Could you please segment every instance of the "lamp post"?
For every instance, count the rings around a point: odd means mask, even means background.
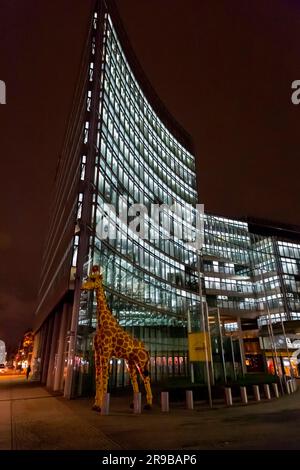
[[[201,328],[203,335],[204,343],[205,361],[205,365],[207,384],[208,395],[209,405],[212,409],[212,400],[211,383],[211,379],[209,367],[208,342],[208,336],[207,332],[208,326],[208,319],[207,308],[206,313],[207,319],[205,319],[205,315],[203,306],[202,279],[201,265],[202,257],[202,250],[201,248],[197,250],[197,261],[198,281],[199,285],[200,307],[200,316]],[[205,326],[207,321],[207,327]]]
[[[219,308],[216,309],[217,313],[217,316],[218,326],[220,341],[221,354],[223,371],[224,379],[225,384],[227,384],[227,378],[226,369],[225,358],[224,349],[222,332],[221,325],[220,315]]]
[[[191,334],[192,330],[191,326],[190,311],[188,307],[187,314],[187,325],[188,335]],[[190,361],[190,371],[191,383],[194,384],[194,367],[193,362]]]

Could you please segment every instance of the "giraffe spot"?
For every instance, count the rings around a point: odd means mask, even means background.
[[[145,351],[141,350],[139,351],[138,352],[138,356],[141,360],[145,360],[147,357],[147,353],[146,355]]]

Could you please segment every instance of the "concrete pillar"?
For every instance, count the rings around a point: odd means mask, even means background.
[[[75,353],[76,343],[75,330],[72,329],[75,323],[75,318],[77,314],[77,309],[74,305],[74,299],[72,304],[70,304],[70,308],[67,309],[68,315],[67,321],[66,340],[66,347],[64,363],[63,382],[63,393],[65,398],[70,399],[72,398],[74,385],[73,380],[74,380],[75,362]],[[77,323],[76,325],[76,332],[77,330]]]
[[[169,392],[161,392],[161,411],[164,412],[169,412]]]
[[[50,351],[49,360],[49,364],[46,383],[46,387],[53,388],[54,380],[54,374],[55,358],[57,347],[58,336],[59,332],[60,316],[60,312],[55,313],[53,331],[52,337],[52,341]]]
[[[264,384],[264,390],[265,398],[269,400],[271,399],[270,390],[269,385],[268,384]]]
[[[186,405],[187,409],[191,409],[192,410],[194,409],[193,396],[193,391],[189,390],[186,390]]]
[[[101,409],[101,415],[109,415],[110,398],[110,394],[109,393],[105,393],[104,395],[102,404]]]
[[[240,391],[242,403],[246,405],[248,403],[247,390],[245,386],[241,386],[240,389]]]
[[[233,402],[232,401],[232,394],[231,389],[230,387],[226,387],[225,390],[225,404],[228,406],[232,406]]]
[[[34,341],[32,357],[32,361],[31,365],[32,373],[30,379],[32,381],[39,381],[40,379],[40,360],[38,352],[40,347],[41,336],[41,332],[39,330],[34,336]]]
[[[279,394],[278,387],[276,383],[272,383],[272,384],[274,395],[276,398],[279,398]]]
[[[260,401],[260,395],[259,386],[257,385],[253,385],[253,390],[255,401]]]
[[[46,384],[46,383],[48,372],[50,353],[51,345],[52,341],[53,323],[53,316],[51,315],[49,319],[47,321],[47,329],[45,341],[46,341],[45,347],[43,350],[43,357],[41,358],[42,362],[42,367],[41,382],[42,384]]]
[[[48,323],[46,320],[41,327],[39,331],[39,337],[38,350],[37,354],[39,359],[39,372],[40,382],[42,379],[42,374],[44,353],[45,353],[47,339]]]
[[[141,394],[140,392],[136,392],[134,393],[133,410],[135,414],[141,414]]]
[[[64,363],[65,343],[67,327],[68,313],[68,309],[69,305],[66,303],[64,303],[61,321],[59,330],[58,349],[57,353],[55,370],[54,375],[54,380],[53,391],[63,390],[63,371]]]

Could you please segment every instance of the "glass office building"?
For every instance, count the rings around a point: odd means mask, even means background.
[[[80,292],[81,281],[94,263],[101,266],[109,306],[121,325],[135,336],[144,341],[151,354],[151,372],[153,380],[160,380],[170,376],[188,376],[187,331],[187,310],[192,326],[197,328],[200,299],[198,284],[195,242],[197,193],[193,150],[190,138],[168,113],[146,80],[131,50],[112,4],[99,3],[93,15],[88,44],[89,52],[85,53],[85,74],[79,87],[75,117],[71,122],[69,135],[81,126],[83,132],[76,134],[78,151],[70,158],[68,150],[58,171],[57,186],[63,181],[70,165],[77,161],[78,171],[74,171],[73,182],[77,176],[77,197],[73,197],[73,234],[64,245],[70,268],[69,284],[59,303],[42,324],[38,319],[46,315],[37,312],[37,343],[35,355],[40,362],[40,377],[51,387],[55,383],[54,389],[64,388],[66,396],[82,394],[92,386],[93,370],[93,336],[96,325],[96,306],[94,297]],[[111,382],[115,385],[127,385],[128,377],[123,361],[113,361]],[[143,207],[143,227],[134,225],[140,209],[137,204]],[[55,203],[53,221],[62,219],[59,206]],[[50,259],[50,240],[46,245],[45,263]],[[39,305],[45,304],[47,297],[41,288]],[[66,197],[61,188],[56,200]],[[69,211],[69,225],[72,225],[72,210]],[[53,341],[48,340],[50,332],[54,337]],[[46,282],[43,278],[40,285],[45,286]],[[60,272],[59,264],[54,276]],[[43,266],[42,275],[47,269]]]
[[[221,328],[217,328],[217,334],[223,338],[224,351],[227,374],[231,379],[244,368],[244,372],[261,372],[265,370],[291,375],[292,367],[294,375],[299,375],[298,365],[299,345],[299,326],[297,322],[300,318],[299,291],[299,243],[290,240],[299,240],[299,232],[278,227],[271,227],[266,223],[253,224],[206,214],[205,219],[205,243],[203,249],[203,265],[202,270],[204,274],[206,300],[209,307],[212,328],[215,332],[216,316]],[[239,355],[234,354],[238,343],[241,347]],[[220,363],[220,353],[215,360]],[[234,365],[237,356],[240,360]]]
[[[208,356],[214,381],[234,378],[248,371],[271,369],[274,361],[290,360],[290,353],[282,349],[282,360],[277,346],[274,360],[274,341],[270,339],[270,325],[281,325],[277,340],[282,339],[282,322],[288,325],[299,317],[299,273],[300,265],[299,244],[275,235],[261,233],[244,222],[208,214],[204,216],[204,238],[200,251],[194,242],[203,236],[197,223],[196,205],[198,201],[195,172],[195,160],[191,139],[166,110],[147,81],[131,49],[112,2],[98,1],[92,16],[70,119],[57,169],[49,227],[43,258],[39,296],[34,325],[35,337],[32,368],[34,376],[55,391],[63,391],[66,398],[92,392],[94,375],[93,338],[96,328],[96,305],[93,295],[80,292],[82,280],[94,263],[101,266],[108,304],[121,325],[136,337],[144,341],[151,355],[151,381],[167,381],[174,377],[190,378],[191,369],[189,333],[204,332],[211,345]],[[123,360],[111,359],[110,387],[124,387],[130,382]],[[297,340],[298,330],[283,334],[286,346],[288,333],[290,341]]]
[[[104,22],[104,35],[96,145],[97,149],[93,174],[94,180],[93,208],[91,219],[93,234],[90,240],[89,252],[85,267],[86,273],[94,263],[100,265],[103,272],[108,304],[121,325],[134,335],[144,341],[151,354],[151,375],[157,380],[167,375],[188,375],[187,352],[186,309],[195,310],[199,304],[199,298],[196,274],[190,267],[196,256],[195,250],[182,239],[176,237],[177,217],[166,208],[175,204],[180,208],[195,207],[197,200],[194,157],[190,149],[182,144],[157,114],[137,79],[125,55],[110,15],[106,14]],[[92,339],[96,324],[96,306],[92,295],[82,294],[80,302],[77,357],[84,358],[84,363],[92,361]],[[123,361],[112,361],[113,381],[120,386],[129,381]],[[136,204],[141,204],[145,211],[143,218],[144,232],[130,228],[130,220]],[[165,205],[156,221],[152,216],[152,208]],[[186,220],[186,232],[194,230],[192,216]],[[98,17],[97,12],[93,17],[97,25]],[[91,124],[87,121],[85,128],[89,129]],[[124,214],[128,216],[128,220],[124,221]],[[169,228],[167,234],[164,226]],[[85,373],[86,367],[81,369]]]

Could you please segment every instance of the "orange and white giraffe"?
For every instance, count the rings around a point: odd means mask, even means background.
[[[128,368],[134,392],[139,392],[137,377],[137,369],[145,385],[147,403],[144,408],[150,410],[152,403],[152,394],[148,366],[150,357],[142,342],[134,338],[129,334],[120,326],[107,305],[106,298],[102,282],[102,275],[98,266],[93,266],[90,275],[82,285],[82,290],[90,291],[95,289],[97,304],[97,328],[94,340],[96,379],[96,390],[95,401],[93,409],[100,412],[108,384],[110,359],[113,358],[124,359],[127,363]]]

